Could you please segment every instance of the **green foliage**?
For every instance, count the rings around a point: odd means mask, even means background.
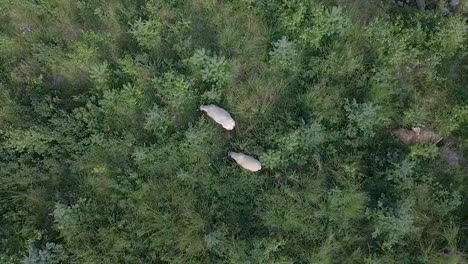
[[[261,160],[265,167],[274,170],[283,168],[284,169],[289,166],[303,166],[307,164],[307,160],[311,158],[314,154],[318,154],[323,144],[327,142],[330,138],[325,129],[319,122],[313,122],[307,126],[293,131],[275,139],[276,150],[270,150],[260,157]]]
[[[394,168],[393,168],[387,172],[386,173],[387,179],[393,182],[398,185],[399,185],[401,190],[409,190],[413,188],[416,179],[413,177],[415,177],[414,168],[416,164],[412,161],[406,159],[400,162],[401,163],[394,164]]]
[[[124,85],[121,90],[111,90],[103,92],[103,97],[100,101],[100,111],[103,116],[102,123],[105,130],[112,131],[123,131],[131,126],[135,126],[138,121],[140,110],[140,104],[142,93],[138,88],[129,83]]]
[[[441,116],[441,120],[439,121],[440,125],[441,133],[442,131],[445,135],[449,135],[452,133],[459,133],[466,130],[468,126],[468,106],[457,106],[452,109],[447,113]]]
[[[443,23],[442,27],[440,24],[435,27],[434,34],[429,45],[436,53],[437,55],[445,57],[450,57],[454,55],[459,50],[463,48],[463,42],[466,41],[467,35],[465,28],[466,24],[466,19],[459,16],[454,16],[443,20],[442,23]]]
[[[420,127],[427,123],[429,118],[428,119],[429,114],[422,108],[416,106],[416,107],[409,109],[404,114],[402,121],[403,125],[407,126],[408,127]]]
[[[204,49],[199,49],[186,61],[199,80],[205,82],[215,88],[219,89],[228,83],[229,79],[229,66],[225,57],[214,54]]]
[[[101,263],[105,264],[124,263],[289,263],[466,263],[467,245],[466,165],[454,166],[446,161],[449,150],[466,157],[468,131],[466,29],[467,5],[462,0],[455,8],[446,1],[410,1],[401,5],[394,1],[254,0],[232,1],[192,0],[143,1],[139,0],[87,1],[55,0],[20,1],[0,0],[0,263]],[[444,138],[436,144],[426,141],[406,145],[399,142],[395,130],[429,126]],[[227,132],[198,109],[201,103],[222,105],[236,121],[235,129]],[[259,158],[263,168],[254,174],[242,169],[226,155],[230,151],[240,151]]]
[[[347,113],[348,124],[345,131],[346,136],[350,139],[347,143],[355,147],[363,144],[366,145],[375,135],[379,128],[384,125],[385,119],[380,116],[380,108],[372,103],[367,103],[359,104],[354,100],[350,102],[346,101],[344,107]]]
[[[54,243],[46,243],[44,249],[38,249],[32,246],[29,251],[27,256],[22,260],[22,263],[27,264],[58,264],[66,260],[66,256],[64,254],[63,249],[61,245],[57,245]]]
[[[294,42],[288,40],[284,35],[282,38],[272,43],[273,47],[273,50],[269,52],[270,57],[270,63],[278,67],[282,70],[289,71],[294,71],[295,68],[299,66],[299,55],[296,47]]]
[[[188,121],[194,116],[194,112],[197,108],[196,104],[197,100],[196,92],[193,86],[193,83],[182,76],[171,72],[169,72],[164,74],[161,78],[154,79],[154,83],[156,87],[156,97],[159,98],[164,107],[160,110],[162,119],[165,114],[167,121],[166,127],[173,123],[177,127],[182,126],[186,126]]]
[[[433,144],[417,144],[411,148],[411,153],[409,154],[409,158],[415,160],[435,160],[440,154],[440,152],[437,146]]]
[[[147,130],[152,131],[155,135],[164,136],[167,131],[169,123],[170,125],[170,120],[169,116],[167,112],[160,108],[155,104],[152,109],[147,112],[145,120],[144,127]]]
[[[108,90],[109,88],[110,76],[109,67],[108,63],[105,62],[103,63],[95,66],[91,68],[90,73],[90,77],[94,83],[97,89],[102,90]]]
[[[282,12],[280,18],[281,23],[285,29],[289,31],[291,34],[296,35],[301,42],[306,45],[310,45],[317,48],[327,41],[327,38],[334,38],[344,33],[347,25],[346,17],[343,14],[342,8],[338,7],[329,8],[319,3],[315,3],[312,1],[305,3],[301,1],[283,1],[282,6]]]
[[[156,50],[160,47],[161,43],[161,37],[162,25],[158,20],[153,20],[143,21],[141,18],[133,22],[130,33],[134,36],[140,46],[149,50]]]
[[[415,220],[411,213],[413,205],[410,203],[401,203],[395,210],[391,210],[383,206],[383,205],[380,201],[377,210],[377,211],[372,214],[373,220],[375,224],[375,229],[371,236],[374,238],[381,238],[382,242],[381,246],[385,249],[389,249],[396,245],[401,246],[406,246],[402,243],[406,237],[413,235],[418,232],[418,228],[415,224]]]

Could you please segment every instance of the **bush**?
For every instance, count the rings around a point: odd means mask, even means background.
[[[204,49],[198,49],[187,61],[188,65],[192,70],[197,78],[198,79],[212,86],[212,88],[219,89],[225,88],[223,86],[227,84],[230,79],[229,72],[229,65],[225,57],[214,54]]]

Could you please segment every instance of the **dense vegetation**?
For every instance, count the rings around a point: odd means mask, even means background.
[[[61,263],[321,263],[408,264],[412,263],[451,264],[467,263],[468,241],[467,169],[460,155],[468,152],[468,103],[467,2],[451,0],[231,0],[0,0],[0,263],[56,264]],[[236,129],[228,132],[197,110],[200,104],[216,104],[228,110],[236,121]],[[423,127],[435,130],[443,140],[403,143],[391,131]],[[255,174],[242,169],[228,157],[228,151],[239,151],[259,158],[264,168]],[[456,154],[460,162],[446,160]]]

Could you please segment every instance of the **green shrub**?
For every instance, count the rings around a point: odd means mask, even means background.
[[[161,38],[162,28],[163,26],[160,21],[154,20],[150,20],[144,21],[140,18],[131,24],[131,29],[130,33],[134,36],[140,46],[151,51],[156,51],[160,48],[162,40]]]
[[[401,203],[397,208],[393,210],[386,207],[380,202],[377,211],[373,212],[370,216],[374,223],[375,228],[372,234],[372,238],[379,238],[382,242],[381,247],[384,249],[390,249],[395,246],[401,247],[405,246],[404,242],[408,236],[414,235],[420,229],[415,224],[415,220],[411,212],[413,205],[407,201]]]
[[[274,66],[278,67],[282,70],[289,71],[293,71],[293,73],[298,66],[299,68],[299,55],[296,47],[294,42],[288,40],[284,35],[282,38],[272,43],[273,50],[269,52],[270,58],[270,63]]]
[[[27,264],[58,264],[66,260],[65,254],[61,245],[56,244],[47,242],[44,248],[42,249],[35,248],[34,246],[30,248],[28,254],[22,261],[22,263]]]
[[[198,79],[210,85],[216,89],[222,89],[224,85],[228,83],[230,79],[229,69],[229,65],[225,57],[214,54],[204,49],[198,49],[187,61],[188,65],[192,70],[197,78]]]
[[[380,107],[375,105],[372,103],[366,103],[358,104],[355,99],[351,101],[346,100],[344,107],[347,113],[348,123],[345,132],[346,136],[350,139],[347,143],[353,146],[366,145],[375,135],[379,128],[385,125],[385,120],[380,114]]]

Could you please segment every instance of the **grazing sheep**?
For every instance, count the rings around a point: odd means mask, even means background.
[[[251,156],[242,153],[230,152],[229,153],[230,157],[234,159],[240,166],[250,171],[255,172],[260,170],[261,168],[261,163],[256,159]]]
[[[206,112],[206,114],[216,122],[221,125],[227,130],[232,130],[235,126],[235,122],[229,113],[225,110],[217,106],[213,105],[202,105],[198,108],[202,111]]]

